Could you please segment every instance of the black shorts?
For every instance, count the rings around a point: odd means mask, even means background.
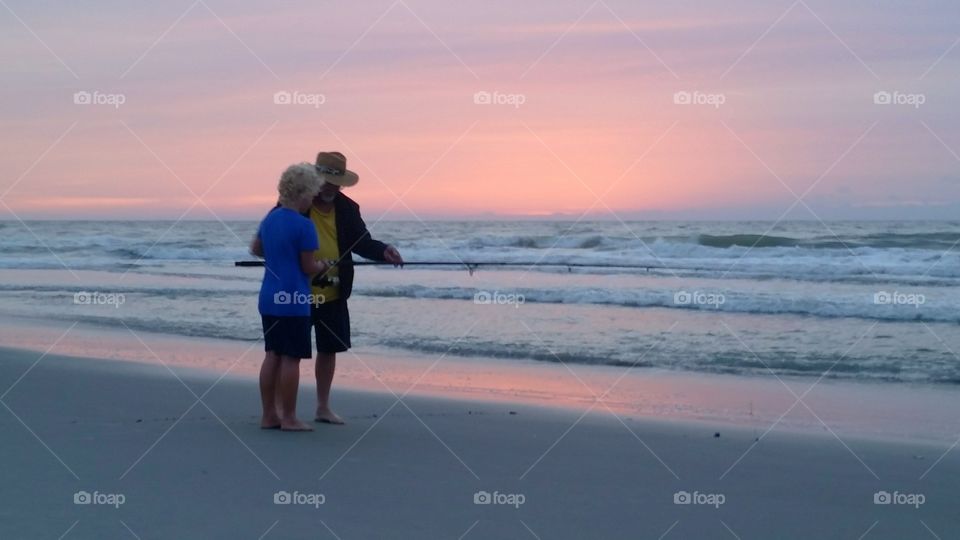
[[[311,306],[311,317],[314,328],[318,353],[332,353],[343,352],[351,348],[351,341],[350,322],[347,301],[342,299],[323,304]]]
[[[265,351],[299,359],[312,357],[310,337],[310,317],[304,316],[289,316],[285,317],[266,315],[261,314],[265,347]]]

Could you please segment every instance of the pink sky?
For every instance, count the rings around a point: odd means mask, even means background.
[[[277,175],[290,163],[312,159],[317,150],[341,150],[363,181],[350,191],[374,220],[384,213],[396,219],[544,215],[640,218],[777,218],[803,195],[788,217],[804,219],[956,217],[960,195],[957,71],[960,12],[950,2],[847,2],[681,2],[464,2],[409,0],[402,2],[335,3],[177,2],[132,7],[126,2],[79,2],[55,8],[17,0],[0,10],[3,141],[0,156],[0,219],[27,218],[257,218],[273,200]],[[121,106],[74,104],[78,91],[123,95]],[[322,105],[273,103],[277,91],[324,96]],[[513,95],[520,105],[474,103],[477,91]],[[720,104],[676,104],[674,94],[685,91]],[[923,104],[875,104],[878,90]]]

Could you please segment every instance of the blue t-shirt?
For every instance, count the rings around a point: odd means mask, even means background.
[[[317,234],[313,224],[310,220],[290,209],[279,207],[270,211],[260,224],[258,235],[261,241],[265,263],[265,270],[258,303],[259,311],[262,315],[283,316],[310,316],[310,303],[309,296],[311,291],[308,276],[301,270],[300,257],[302,252],[313,252],[319,248]]]

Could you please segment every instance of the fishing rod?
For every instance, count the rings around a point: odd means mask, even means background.
[[[625,269],[642,269],[648,272],[652,269],[669,269],[669,267],[659,265],[647,264],[643,265],[616,263],[582,263],[572,262],[566,263],[544,262],[518,262],[496,261],[483,262],[479,261],[411,261],[398,266],[452,266],[465,267],[471,274],[480,267],[484,266],[501,267],[551,267],[572,269],[573,268],[602,268]],[[261,260],[247,260],[245,261],[235,261],[235,267],[262,267],[266,264]],[[394,263],[374,261],[355,261],[354,266],[394,266]]]

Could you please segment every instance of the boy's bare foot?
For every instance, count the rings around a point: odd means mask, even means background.
[[[264,416],[261,421],[261,429],[279,429],[281,426],[281,421],[279,416]]]
[[[324,423],[337,425],[341,425],[345,424],[344,420],[328,408],[318,409],[314,420],[319,423]]]
[[[313,427],[297,419],[292,420],[283,420],[281,423],[281,430],[286,431],[293,431],[298,432],[313,431]]]

